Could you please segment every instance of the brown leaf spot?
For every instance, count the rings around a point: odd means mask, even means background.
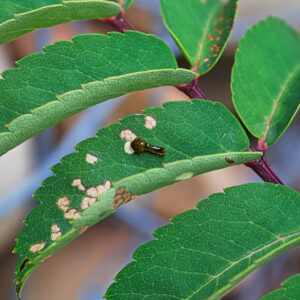
[[[85,225],[81,227],[79,231],[81,232],[79,233],[82,233],[86,231],[89,227],[88,225]]]
[[[128,202],[134,198],[134,196],[132,196],[132,193],[128,191],[126,191],[126,187],[122,186],[124,187],[119,187],[116,191],[114,199],[114,203],[113,204],[114,208],[117,208],[122,205]]]
[[[219,27],[215,27],[214,30],[215,31],[220,35],[221,33],[222,35],[222,29]]]
[[[208,34],[207,37],[210,41],[213,41],[214,40],[214,36],[212,34]]]
[[[226,157],[225,159],[226,161],[227,162],[231,164],[236,162],[235,161]]]
[[[205,63],[209,61],[209,57],[207,57],[203,59],[204,64]]]

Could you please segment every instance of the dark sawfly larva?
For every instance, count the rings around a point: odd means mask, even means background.
[[[141,138],[137,137],[134,141],[131,142],[131,147],[134,151],[135,154],[139,154],[143,152],[147,152],[158,155],[163,156],[165,155],[166,151],[166,149],[158,146],[153,145],[147,142]]]

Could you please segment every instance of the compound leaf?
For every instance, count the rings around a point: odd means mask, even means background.
[[[251,161],[261,157],[262,152],[247,152],[249,145],[248,138],[237,120],[222,104],[201,100],[195,100],[191,103],[186,101],[164,103],[164,108],[147,108],[144,113],[127,116],[118,123],[98,131],[97,137],[88,139],[76,146],[77,152],[64,157],[60,163],[52,168],[55,175],[45,180],[41,188],[35,193],[35,198],[41,203],[28,216],[25,220],[26,225],[18,237],[15,252],[21,256],[16,269],[16,279],[18,294],[29,273],[48,257],[63,247],[82,232],[113,212],[116,208],[130,200],[134,197],[205,172]],[[136,136],[144,139],[148,142],[166,149],[166,154],[162,156],[144,152],[138,155],[130,152],[130,143]]]
[[[94,0],[72,0],[68,1],[60,0],[34,0],[30,1],[26,0],[22,1],[18,0],[0,0],[0,45],[22,35],[42,27],[47,27],[72,21],[79,20],[86,20],[100,18],[107,18],[115,16],[120,13],[120,8],[118,4],[110,1]]]
[[[153,35],[131,31],[124,34],[113,32],[108,35],[94,34],[87,34],[74,37],[72,42],[68,41],[61,41],[46,47],[43,53],[35,53],[22,59],[16,64],[20,67],[5,71],[0,82],[0,155],[40,132],[45,130],[62,120],[97,103],[135,91],[166,85],[177,85],[191,81],[196,76],[193,72],[178,68],[174,55],[165,43]]]
[[[300,291],[300,274],[296,274],[284,282],[282,284],[282,288],[271,292],[263,297],[260,298],[260,300],[297,300],[299,299]]]
[[[125,267],[115,278],[116,282],[111,285],[106,294],[106,299],[219,299],[235,286],[251,272],[263,264],[285,251],[300,244],[300,194],[282,185],[252,183],[225,189],[224,193],[215,194],[197,204],[197,209],[188,211],[173,218],[171,224],[162,227],[154,232],[155,240],[147,243],[137,249],[133,255],[134,261]]]
[[[299,108],[300,100],[300,35],[283,21],[274,17],[270,17],[265,20],[257,24],[247,32],[240,42],[238,50],[235,57],[235,63],[232,74],[232,84],[233,100],[235,108],[245,125],[254,137],[259,138],[261,143],[266,147],[273,144],[283,133],[286,130]]]
[[[237,0],[229,0],[225,2],[220,0],[190,0],[186,1],[178,0],[160,0],[160,10],[165,24],[168,30],[195,71],[201,75],[207,72],[216,64],[224,49],[229,38],[236,13]]]

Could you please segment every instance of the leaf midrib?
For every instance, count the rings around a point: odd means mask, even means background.
[[[197,53],[198,53],[196,61],[194,65],[195,66],[199,65],[199,64],[204,47],[205,41],[205,39],[209,30],[212,19],[214,19],[218,10],[219,7],[221,7],[217,5],[216,4],[215,9],[211,15],[207,20],[206,25],[203,32],[203,35],[199,43],[198,44],[198,49]]]
[[[273,118],[276,111],[277,107],[285,92],[287,87],[297,71],[300,70],[300,64],[297,64],[296,67],[294,67],[291,73],[290,72],[283,84],[276,98],[275,99],[270,116],[267,118],[266,122],[266,128],[264,132],[263,136],[261,140],[264,142],[265,142],[271,125],[272,118]]]
[[[186,69],[176,68],[166,68],[164,69],[151,70],[134,72],[127,74],[119,75],[108,77],[102,80],[96,80],[86,83],[81,84],[81,88],[68,91],[62,94],[56,94],[56,99],[54,99],[40,106],[30,109],[29,112],[22,114],[16,118],[12,120],[7,124],[5,126],[9,131],[6,131],[0,132],[0,137],[5,134],[10,133],[8,134],[13,134],[13,132],[8,128],[14,123],[19,121],[17,120],[25,116],[33,115],[36,110],[40,110],[47,106],[51,104],[58,103],[62,103],[64,102],[59,99],[70,93],[77,93],[81,91],[90,85],[100,84],[110,80],[119,79],[137,75],[139,74],[143,75],[144,74],[157,73],[167,71],[172,71],[183,70],[187,71]],[[88,105],[86,108],[89,107]],[[121,90],[120,93],[122,93]],[[3,124],[1,125],[4,126]]]

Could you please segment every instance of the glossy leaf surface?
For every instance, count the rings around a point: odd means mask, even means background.
[[[160,9],[165,24],[168,30],[193,68],[196,71],[201,75],[209,71],[215,65],[224,49],[230,35],[236,12],[237,0],[230,0],[225,2],[220,0],[189,0],[185,1],[179,0],[160,0]]]
[[[174,55],[165,43],[152,35],[131,31],[124,34],[114,32],[108,35],[94,34],[87,34],[74,37],[72,42],[68,41],[61,41],[46,47],[43,53],[35,53],[22,59],[17,63],[18,67],[3,72],[3,79],[0,79],[0,156],[4,153],[31,137],[43,131],[64,119],[98,103],[135,91],[166,85],[176,85],[186,83],[192,80],[196,76],[193,72],[178,68]]]
[[[247,152],[249,145],[248,139],[237,119],[221,104],[195,99],[192,103],[185,101],[165,103],[164,108],[155,107],[146,109],[143,114],[138,114],[127,116],[118,123],[97,131],[97,137],[85,140],[76,146],[77,152],[64,157],[61,163],[52,168],[55,175],[45,180],[42,187],[36,192],[35,197],[40,203],[28,216],[25,221],[26,225],[18,237],[15,252],[21,256],[16,269],[17,274],[16,279],[18,292],[31,271],[37,267],[43,260],[63,247],[85,230],[113,212],[118,207],[135,197],[176,182],[209,171],[247,162],[256,159],[261,156],[261,152]],[[134,135],[156,146],[165,148],[166,153],[162,156],[144,152],[140,154],[128,154],[128,143],[134,139]]]
[[[188,211],[171,219],[171,224],[162,227],[154,232],[155,240],[147,243],[138,248],[133,255],[134,261],[129,264],[116,276],[115,281],[110,287],[106,295],[107,299],[219,299],[235,286],[251,272],[263,264],[285,251],[300,244],[300,194],[282,185],[264,184],[253,183],[225,189],[224,193],[215,194],[197,204],[197,209]]]
[[[58,0],[26,0],[22,1],[18,0],[0,0],[0,45],[5,43],[17,37],[42,27],[47,27],[72,21],[79,20],[86,20],[100,18],[107,18],[115,16],[119,14],[120,8],[118,4],[111,1],[93,0],[72,0],[68,1]]]
[[[240,42],[238,50],[235,57],[235,63],[232,74],[232,83],[233,101],[236,109],[240,117],[252,135],[261,140],[261,142],[267,146],[272,145],[282,134],[286,130],[299,108],[300,100],[300,35],[283,21],[276,18],[270,17],[265,20],[257,24],[247,32]]]

